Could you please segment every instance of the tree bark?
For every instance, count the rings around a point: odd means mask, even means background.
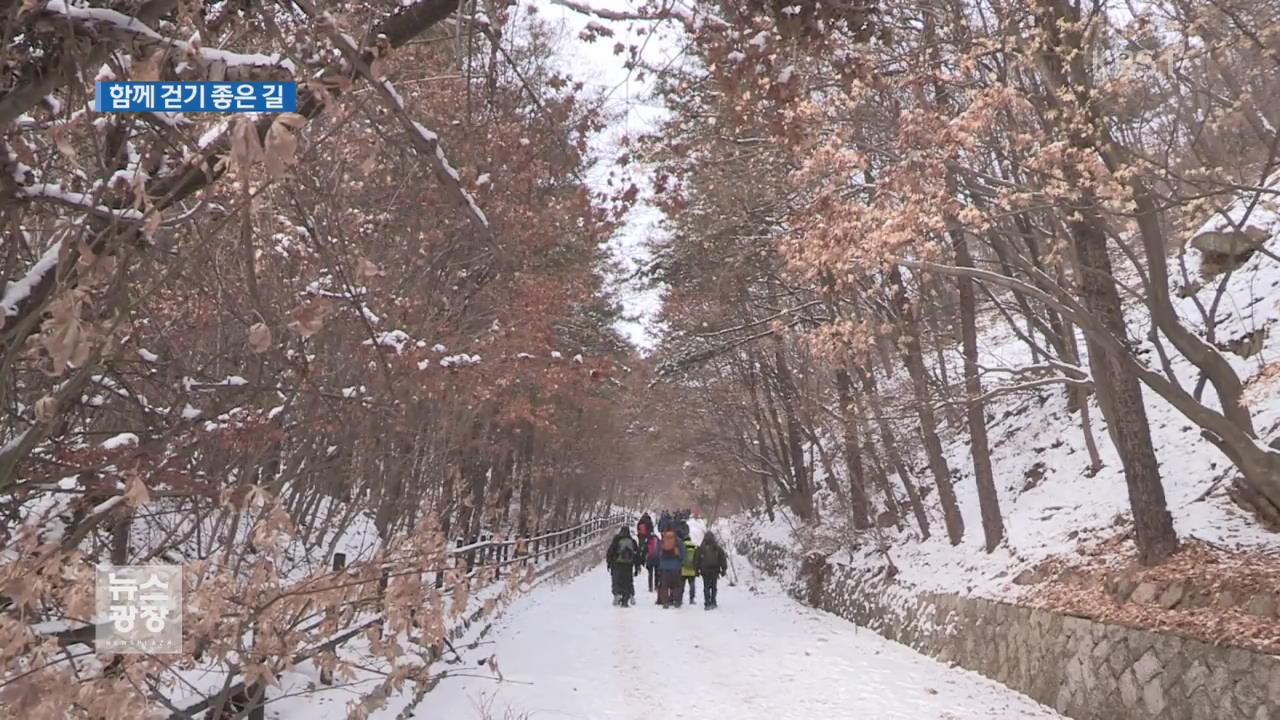
[[[534,431],[532,423],[525,422],[520,440],[520,462],[517,468],[520,486],[519,493],[519,515],[517,521],[517,531],[520,536],[528,535],[530,528],[530,505],[533,474],[534,442]]]
[[[998,493],[995,485],[985,419],[985,404],[982,399],[982,388],[978,367],[976,316],[976,303],[972,280],[963,276],[957,279],[960,312],[967,418],[971,441],[971,454],[984,532],[985,546],[989,554],[1003,541],[1005,532],[999,504]],[[958,266],[965,267],[974,266],[962,231],[954,230],[952,236]]]
[[[1162,562],[1177,550],[1178,543],[1165,497],[1139,382],[1124,363],[1098,343],[1087,338],[1092,374],[1100,396],[1110,400],[1101,404],[1123,464],[1135,529],[1140,562],[1150,566]],[[1067,222],[1071,227],[1083,275],[1079,282],[1082,298],[1090,313],[1119,338],[1127,337],[1122,304],[1115,283],[1103,233],[1082,217]]]
[[[850,378],[846,369],[842,367],[836,370],[836,381],[838,396],[841,407],[844,436],[844,453],[849,482],[849,495],[853,522],[856,529],[867,529],[871,527],[869,503],[854,412]]]
[[[930,524],[919,493],[901,457],[893,431],[884,414],[883,407],[880,402],[873,369],[860,369],[864,393],[869,403],[878,428],[885,451],[887,461],[894,466],[906,492],[923,539],[931,537]]]
[[[811,519],[814,515],[812,486],[808,474],[807,464],[805,460],[800,427],[796,409],[798,394],[792,378],[788,363],[781,349],[776,349],[775,358],[781,391],[780,395],[786,423],[787,445],[795,479],[794,497],[791,504],[799,517],[805,520]]]
[[[1178,543],[1165,497],[1138,378],[1123,361],[1091,338],[1087,338],[1091,367],[1104,411],[1124,467],[1140,562],[1150,566],[1164,561],[1177,550]],[[1119,339],[1129,337],[1108,251],[1106,230],[1097,214],[1098,201],[1079,172],[1067,166],[1067,180],[1078,188],[1071,212],[1065,222],[1072,237],[1080,265],[1079,291],[1090,314]],[[1089,107],[1088,75],[1079,13],[1061,0],[1042,0],[1037,11],[1047,44],[1041,58],[1040,72],[1050,89],[1050,102],[1060,101],[1053,89],[1074,93],[1081,112]],[[1073,126],[1062,128],[1073,147],[1088,150],[1095,144],[1087,128]]]
[[[953,489],[950,472],[937,431],[937,423],[928,389],[927,370],[925,366],[921,344],[916,330],[919,326],[916,316],[917,312],[908,300],[900,271],[895,267],[890,277],[895,286],[897,310],[904,322],[900,322],[903,341],[903,356],[910,376],[920,427],[921,437],[938,492],[944,515],[944,521],[951,544],[957,545],[963,540],[964,524]]]

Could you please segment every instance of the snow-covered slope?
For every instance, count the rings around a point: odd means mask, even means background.
[[[808,541],[835,553],[833,559],[854,564],[883,565],[885,547],[900,571],[899,580],[921,588],[1012,597],[1024,590],[1011,582],[1020,572],[1052,557],[1072,556],[1083,546],[1116,536],[1131,525],[1122,468],[1095,400],[1091,407],[1094,435],[1105,466],[1092,477],[1078,414],[1069,413],[1064,390],[1042,387],[1038,393],[997,397],[988,404],[992,459],[1007,532],[1007,542],[990,555],[985,553],[967,432],[949,430],[944,445],[966,526],[965,540],[955,548],[948,543],[934,492],[926,499],[934,536],[920,543],[910,516],[903,518],[904,533],[888,530],[875,542],[864,542],[853,552],[834,526],[804,533]],[[1229,550],[1280,551],[1280,535],[1263,529],[1226,495],[1236,471],[1221,453],[1200,436],[1198,429],[1155,393],[1143,390],[1169,505],[1179,536]],[[1204,334],[1201,309],[1213,309],[1217,322],[1215,341],[1221,345],[1259,331],[1266,334],[1257,352],[1246,358],[1229,352],[1225,354],[1245,382],[1258,375],[1266,363],[1280,356],[1280,335],[1273,327],[1280,317],[1280,237],[1276,235],[1267,246],[1230,274],[1215,307],[1219,277],[1200,278],[1201,252],[1188,246],[1185,264],[1191,292],[1179,292],[1174,301],[1183,320]],[[980,363],[987,367],[1016,367],[1031,364],[1030,351],[1004,324],[993,321],[981,332]],[[1273,389],[1261,383],[1248,392],[1256,429],[1264,442],[1274,439],[1280,426],[1280,402]],[[775,523],[758,516],[745,519],[762,538],[790,545],[796,523],[781,511]],[[1165,343],[1174,373],[1189,392],[1196,386],[1199,371]],[[1133,338],[1146,338],[1152,322],[1143,307],[1131,308],[1128,317]],[[922,453],[913,458],[915,480],[923,487],[932,484]],[[960,371],[961,358],[953,351],[949,357],[952,375]],[[1157,368],[1160,358],[1148,341],[1147,362]],[[1217,407],[1212,385],[1204,389],[1205,402]],[[1173,272],[1181,278],[1182,262],[1172,259]],[[1175,291],[1188,286],[1183,280],[1176,280]],[[919,445],[907,435],[909,448]]]

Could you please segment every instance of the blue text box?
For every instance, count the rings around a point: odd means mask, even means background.
[[[106,113],[230,113],[253,112],[262,113],[297,112],[297,84],[293,82],[97,82],[96,87],[95,111]]]

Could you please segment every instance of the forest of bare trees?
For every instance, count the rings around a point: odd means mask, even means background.
[[[1232,338],[1219,328],[1220,302],[1235,267],[1257,254],[1274,218],[1280,101],[1276,82],[1278,5],[1264,1],[1120,3],[1059,0],[979,2],[939,0],[904,5],[725,3],[724,25],[701,23],[700,61],[661,79],[673,117],[660,138],[674,235],[660,268],[673,289],[665,310],[675,330],[666,341],[665,371],[714,409],[703,427],[720,460],[758,479],[765,506],[784,501],[799,517],[811,519],[821,476],[855,528],[913,521],[921,538],[942,531],[956,544],[965,532],[954,483],[976,483],[986,549],[998,547],[1005,533],[987,438],[992,399],[1061,390],[1074,412],[1090,456],[1089,473],[1100,468],[1099,443],[1111,442],[1122,462],[1139,553],[1145,563],[1160,563],[1178,547],[1144,399],[1156,397],[1175,408],[1235,468],[1233,496],[1262,523],[1280,519],[1280,454],[1268,445],[1275,428],[1257,427],[1246,393],[1251,376],[1271,374],[1261,346],[1266,327]],[[1009,331],[1025,346],[1025,362],[998,367],[979,352],[979,335]],[[972,455],[963,476],[948,464],[942,444],[955,435],[966,436]],[[922,502],[940,508],[941,528],[933,527]]]
[[[633,382],[616,364],[629,350],[611,327],[616,311],[601,291],[600,248],[619,209],[583,188],[586,140],[608,118],[565,77],[548,68],[553,38],[535,24],[509,25],[503,7],[451,2],[340,4],[147,3],[84,6],[58,1],[2,4],[0,218],[4,228],[0,451],[4,706],[24,717],[95,716],[106,698],[115,717],[137,717],[139,704],[168,704],[176,668],[194,661],[267,675],[292,663],[291,655],[353,621],[342,609],[390,593],[400,608],[442,608],[431,584],[454,542],[527,537],[605,515],[637,492],[617,450],[634,419],[619,401]],[[188,567],[188,602],[202,611],[186,630],[196,654],[183,660],[143,658],[96,668],[79,629],[91,618],[93,565],[103,563],[180,563]],[[297,113],[274,116],[97,115],[85,109],[95,80],[304,78]],[[360,558],[348,549],[353,532],[373,529]],[[72,694],[40,692],[65,681],[81,688]],[[329,568],[338,550],[347,556],[345,575]],[[398,569],[391,582],[377,570],[390,562]]]
[[[1264,350],[1268,329],[1225,322],[1229,284],[1243,263],[1277,261],[1263,243],[1280,229],[1280,0],[968,0],[652,3],[624,12],[573,0],[552,1],[596,21],[670,25],[683,32],[682,62],[634,69],[653,76],[670,115],[659,131],[629,140],[634,172],[647,172],[670,231],[647,274],[664,286],[665,337],[642,357],[619,335],[603,245],[638,198],[630,181],[605,194],[588,187],[589,141],[612,122],[604,103],[552,63],[558,39],[519,3],[487,0],[241,2],[0,0],[0,310],[0,705],[25,718],[138,717],[145,707],[184,716],[179,696],[237,718],[255,709],[223,692],[237,682],[267,684],[305,648],[354,625],[356,609],[377,605],[388,627],[443,637],[447,599],[457,611],[480,582],[448,547],[539,535],[659,500],[689,501],[715,516],[744,511],[845,524],[851,534],[895,527],[906,541],[980,533],[988,553],[1006,541],[999,477],[990,430],[1032,399],[1062,397],[1073,419],[1059,431],[1087,449],[1082,478],[1099,472],[1110,447],[1122,466],[1135,552],[1144,565],[1162,564],[1180,547],[1149,407],[1162,402],[1222,456],[1233,501],[1260,526],[1280,526],[1280,456],[1264,399],[1277,369]],[[85,642],[92,624],[95,565],[180,563],[193,608],[185,656],[97,658]],[[297,80],[298,112],[270,116],[92,113],[95,80]],[[179,687],[191,667],[221,668],[218,688]],[[973,485],[982,527],[966,527],[956,493]],[[393,665],[404,649],[378,635],[366,652]],[[1012,337],[1012,361],[988,353],[993,335]],[[365,553],[346,557],[354,535],[368,531]],[[358,717],[384,699],[374,694],[351,710]],[[958,441],[969,448],[961,467],[947,449]],[[387,680],[398,687],[414,674],[397,667]]]

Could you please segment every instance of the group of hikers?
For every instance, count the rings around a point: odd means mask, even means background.
[[[606,555],[606,567],[611,575],[614,604],[623,608],[636,604],[634,579],[647,569],[648,591],[657,594],[656,603],[664,608],[682,607],[684,586],[688,586],[689,604],[696,604],[696,580],[700,575],[703,580],[703,605],[705,610],[717,608],[718,579],[728,572],[728,557],[711,532],[704,532],[701,544],[695,544],[691,538],[687,520],[669,512],[661,516],[656,528],[650,515],[645,512],[637,523],[635,539],[629,526],[623,526],[610,545]]]

